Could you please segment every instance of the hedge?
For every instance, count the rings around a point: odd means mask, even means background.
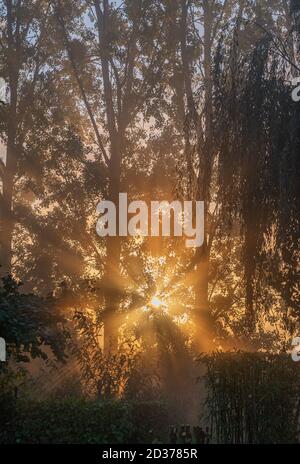
[[[36,443],[51,444],[94,444],[151,443],[154,436],[162,438],[166,435],[168,428],[168,419],[165,405],[159,402],[92,401],[81,399],[70,399],[68,400],[61,400],[37,402],[27,402],[21,401],[4,403],[11,406],[9,413],[6,406],[6,419],[2,416],[2,424],[0,428],[0,443],[13,443],[32,444]]]

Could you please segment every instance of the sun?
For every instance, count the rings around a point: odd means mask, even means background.
[[[154,296],[151,301],[151,305],[155,308],[157,309],[161,308],[161,305],[162,307],[164,303],[156,296]]]

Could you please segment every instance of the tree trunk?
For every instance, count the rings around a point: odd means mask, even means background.
[[[17,109],[16,111],[17,101],[17,79],[15,75],[10,81],[11,99],[9,113],[8,127],[7,150],[5,174],[3,180],[3,198],[2,223],[2,237],[1,262],[3,274],[11,274],[12,250],[12,239],[14,226],[13,207],[14,176],[15,176],[17,166],[16,145],[16,133],[17,129],[16,125]]]
[[[195,320],[197,327],[197,338],[196,345],[202,350],[206,351],[211,348],[213,336],[213,323],[210,311],[208,297],[209,270],[210,250],[208,243],[208,214],[210,202],[210,188],[213,159],[212,134],[212,30],[213,18],[211,0],[204,0],[203,4],[204,26],[204,81],[205,103],[205,118],[204,147],[199,147],[202,153],[199,153],[201,171],[199,177],[197,200],[204,201],[205,207],[205,239],[202,249],[198,251],[201,257],[196,269],[195,302]]]
[[[119,318],[118,313],[120,302],[121,289],[120,288],[120,270],[121,248],[121,240],[117,233],[117,237],[107,237],[107,247],[105,271],[104,277],[105,299],[104,330],[104,353],[108,354],[117,350],[118,344],[118,340]],[[117,211],[117,218],[118,216],[118,206],[120,187],[120,165],[120,155],[117,160],[118,163],[111,175],[111,183],[109,200],[115,203]],[[114,169],[113,164],[110,169]]]
[[[121,120],[117,126],[117,120],[114,107],[112,86],[110,76],[109,53],[109,36],[111,31],[110,12],[109,0],[103,0],[103,13],[101,13],[99,0],[94,1],[98,22],[98,28],[99,44],[101,48],[101,61],[103,80],[104,96],[109,137],[111,152],[111,156],[109,162],[109,191],[108,200],[115,204],[117,211],[117,218],[119,217],[118,210],[120,188],[121,162],[122,152],[124,144],[125,131]],[[107,245],[106,262],[104,275],[105,301],[104,326],[104,351],[107,355],[116,350],[118,346],[119,310],[121,290],[120,287],[120,274],[121,242],[117,232],[117,237],[107,237]]]
[[[17,136],[17,95],[19,72],[19,43],[14,44],[13,27],[12,6],[11,1],[7,1],[7,6],[8,49],[7,53],[8,59],[8,72],[9,78],[10,98],[8,116],[7,143],[6,165],[3,180],[3,192],[0,216],[1,224],[1,249],[0,262],[2,275],[11,273],[12,255],[12,242],[14,225],[13,208],[14,178],[16,173],[17,167],[16,134]]]

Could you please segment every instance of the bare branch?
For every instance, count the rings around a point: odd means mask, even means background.
[[[105,161],[108,166],[110,161],[105,149],[98,127],[89,102],[81,79],[73,56],[68,35],[62,13],[61,12],[61,4],[60,0],[58,0],[55,6],[57,18],[61,27],[65,43],[65,45],[70,62],[72,66],[75,77],[83,100],[90,119],[96,136],[97,143],[102,152]]]
[[[115,114],[113,103],[113,95],[111,83],[109,74],[109,59],[107,51],[107,29],[108,25],[107,23],[109,15],[109,9],[108,0],[103,0],[104,11],[101,10],[99,0],[94,0],[94,4],[97,18],[97,26],[98,32],[99,46],[101,61],[103,77],[104,94],[109,133],[111,142],[114,146],[117,138],[117,132]]]

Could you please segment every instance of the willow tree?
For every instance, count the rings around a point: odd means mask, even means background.
[[[195,294],[195,307],[194,316],[198,331],[197,342],[202,349],[211,348],[216,332],[217,322],[220,312],[214,308],[214,292],[216,286],[213,280],[215,272],[212,256],[219,247],[219,243],[226,241],[226,232],[230,238],[233,228],[223,222],[224,206],[222,199],[223,192],[219,184],[221,178],[217,175],[220,170],[218,121],[215,114],[228,103],[214,77],[216,54],[218,60],[222,53],[228,66],[223,75],[223,85],[231,81],[231,73],[237,62],[249,57],[263,36],[267,35],[278,55],[282,57],[289,45],[289,50],[294,49],[290,44],[290,12],[285,3],[279,0],[270,6],[269,2],[255,2],[237,1],[229,2],[205,1],[201,2],[185,1],[176,3],[177,10],[174,15],[172,32],[176,34],[177,40],[174,52],[174,73],[179,76],[173,89],[177,95],[176,106],[184,128],[184,156],[179,167],[179,194],[205,202],[206,215],[204,244],[196,252],[186,270],[193,278]],[[251,286],[247,284],[247,301],[252,301]],[[228,300],[235,300],[234,287],[227,289],[232,294]],[[222,50],[217,50],[220,39],[223,44]],[[224,126],[226,130],[227,117],[224,112]],[[232,197],[233,204],[238,200]],[[235,227],[240,228],[236,221]],[[232,47],[227,48],[230,42]],[[224,307],[222,313],[226,312]]]
[[[273,305],[274,292],[280,295],[283,307],[283,314],[287,329],[293,331],[299,296],[299,278],[298,271],[299,256],[298,245],[300,236],[299,217],[298,213],[300,196],[298,179],[299,171],[299,107],[291,99],[291,88],[286,82],[291,72],[291,66],[295,66],[290,59],[279,54],[277,44],[267,31],[261,38],[248,55],[242,57],[238,52],[238,43],[235,39],[232,45],[225,55],[226,45],[220,43],[215,65],[215,123],[219,154],[218,174],[220,194],[222,200],[223,220],[228,224],[240,224],[240,234],[243,240],[243,255],[245,294],[245,332],[254,336],[261,313],[269,311],[268,305]]]

